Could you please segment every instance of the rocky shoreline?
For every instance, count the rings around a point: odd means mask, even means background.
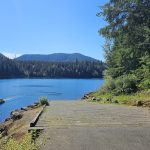
[[[91,92],[86,94],[80,99],[94,102],[99,102],[110,103],[119,104],[119,101],[111,97],[107,98],[98,97],[94,96],[92,96],[94,93],[95,92]],[[143,107],[150,107],[150,100],[146,101],[140,100],[136,100],[132,105],[132,106]]]
[[[0,123],[0,139],[6,136],[8,136],[8,131],[11,126],[18,120],[22,119],[23,115],[24,117],[24,112],[32,111],[33,110],[40,107],[40,103],[38,102],[39,103],[35,103],[32,105],[28,105],[30,106],[20,108],[20,109],[15,110],[10,113],[10,117],[6,118],[4,122]]]
[[[101,98],[96,97],[90,95],[94,93],[95,92],[91,92],[86,94],[80,99],[85,100],[90,100],[99,102],[103,99]]]

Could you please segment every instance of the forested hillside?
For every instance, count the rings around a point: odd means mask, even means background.
[[[105,64],[104,63],[99,61],[95,62],[84,61],[66,62],[52,62],[32,61],[21,61],[11,60],[0,54],[0,78],[13,77],[37,77],[56,78],[102,78],[102,74],[105,68]]]
[[[103,28],[98,32],[105,37],[106,41],[104,48],[105,49],[106,63],[108,68],[105,72],[106,84],[101,90],[101,92],[106,92],[106,93],[110,92],[116,95],[123,94],[127,94],[132,93],[143,90],[150,89],[150,0],[127,0],[119,1],[115,0],[111,0],[102,7],[100,12],[96,15],[104,18],[108,24],[108,25]]]
[[[3,55],[1,53],[0,55],[0,78],[11,77],[18,77],[23,75],[23,72],[20,70],[17,62],[10,59],[9,59]]]
[[[25,54],[17,58],[16,59],[16,60],[27,61],[42,61],[57,62],[75,62],[76,60],[81,61],[89,61],[93,62],[94,61],[99,61],[95,59],[94,58],[83,55],[79,53],[68,54],[66,53],[55,53],[53,54],[44,55],[40,54]]]

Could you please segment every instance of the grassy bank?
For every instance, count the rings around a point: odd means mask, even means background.
[[[111,93],[102,94],[100,91],[97,91],[89,94],[90,98],[89,97],[88,101],[102,103],[113,103],[120,104],[133,105],[137,105],[138,102],[140,102],[142,106],[150,106],[150,90],[147,90],[139,92],[133,94],[127,95],[122,95],[116,96]]]
[[[31,122],[43,108],[42,106],[45,105],[49,105],[47,97],[41,97],[38,103],[33,103],[35,104],[16,110],[11,112],[10,117],[11,118],[6,118],[6,120],[2,123],[0,125],[0,149],[3,150],[38,150],[39,148],[39,144],[38,146],[37,141],[35,145],[35,140],[39,133],[35,130],[35,131],[30,132],[31,134],[28,133],[29,126]]]
[[[31,121],[41,109],[41,107],[37,107],[37,108],[30,109],[26,111],[22,112],[22,116],[23,116],[21,119],[17,120],[14,121],[10,119],[10,120],[3,122],[5,123],[0,124],[0,148],[2,150],[36,150],[38,149],[37,145],[33,145],[35,144],[31,143],[31,136],[28,132],[29,125]],[[4,132],[1,133],[1,131],[2,131]]]

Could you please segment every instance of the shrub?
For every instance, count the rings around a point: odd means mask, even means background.
[[[139,88],[143,90],[144,89],[150,89],[150,77],[147,79],[143,79],[139,85]]]
[[[113,95],[125,94],[129,94],[137,91],[137,81],[136,76],[132,74],[127,74],[129,75],[124,75],[115,79],[111,79],[107,80],[105,85],[100,89],[100,93],[105,93],[109,92],[115,94]]]
[[[115,85],[116,85],[115,93],[118,94],[129,94],[137,91],[137,80],[135,75],[129,74],[128,75],[124,75],[116,79]]]
[[[106,79],[106,83],[101,87],[100,92],[102,94],[104,94],[108,92],[112,92],[116,87],[115,82],[113,79]]]
[[[40,100],[40,105],[44,105],[48,106],[49,105],[48,98],[46,97],[41,97]]]
[[[30,134],[29,134],[25,135],[25,137],[19,142],[18,142],[12,138],[9,139],[6,144],[0,145],[1,146],[0,149],[3,150],[38,150],[39,148],[39,146],[34,144],[35,143],[30,142],[32,141],[32,138]]]

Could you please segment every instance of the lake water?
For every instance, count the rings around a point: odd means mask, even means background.
[[[79,100],[85,94],[89,92],[97,90],[102,85],[104,81],[99,79],[2,79],[4,80],[0,80],[0,98],[2,98],[6,100],[6,102],[5,103],[0,105],[0,122],[4,121],[5,118],[8,117],[11,111],[19,108],[24,107],[38,101],[40,97],[45,96],[46,96],[51,100]]]

